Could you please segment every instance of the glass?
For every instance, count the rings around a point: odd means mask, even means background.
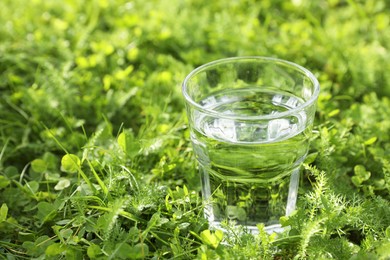
[[[205,215],[211,226],[220,227],[222,220],[246,226],[250,232],[257,232],[257,223],[264,223],[268,232],[278,232],[282,230],[279,220],[281,216],[288,215],[296,208],[300,166],[307,155],[319,91],[319,84],[315,76],[308,70],[294,63],[274,58],[258,57],[235,57],[215,61],[196,68],[185,79],[182,86],[183,95],[185,99],[194,153],[198,162],[202,188],[202,195],[205,202]]]

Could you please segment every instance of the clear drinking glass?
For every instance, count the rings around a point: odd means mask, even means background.
[[[211,226],[220,227],[221,221],[233,221],[237,224],[243,225],[253,232],[257,231],[256,223],[264,223],[268,232],[278,232],[282,230],[279,220],[281,216],[288,215],[295,209],[300,171],[300,166],[308,152],[309,144],[319,91],[319,83],[315,76],[308,70],[294,63],[274,58],[258,57],[235,57],[215,61],[196,68],[184,80],[182,90],[185,99],[194,153],[199,166],[202,188],[202,195],[205,202],[205,215]]]

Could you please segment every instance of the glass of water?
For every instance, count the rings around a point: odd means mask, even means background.
[[[279,222],[281,216],[289,215],[295,208],[296,204],[300,171],[300,166],[307,155],[319,90],[318,80],[310,71],[294,63],[274,58],[260,57],[235,57],[215,61],[196,68],[184,80],[182,90],[185,99],[194,153],[199,166],[202,188],[202,195],[205,202],[205,215],[211,226],[219,228],[222,221],[233,222],[247,227],[249,231],[257,233],[257,223],[264,223],[267,232],[279,232],[283,230]]]

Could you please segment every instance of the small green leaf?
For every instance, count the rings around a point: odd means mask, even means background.
[[[92,259],[96,258],[100,255],[102,254],[101,248],[97,245],[92,243],[89,247],[88,246],[87,253],[88,257]]]
[[[69,229],[61,229],[59,232],[59,233],[63,239],[68,240],[73,234],[73,233],[72,229],[68,228]]]
[[[386,229],[385,233],[387,238],[389,238],[390,240],[390,227],[389,225]]]
[[[34,193],[38,192],[39,188],[39,183],[36,181],[29,181],[31,182],[27,182],[25,185],[25,188],[27,191],[33,193],[31,194],[36,194]]]
[[[81,163],[81,162],[77,155],[71,154],[66,154],[66,155],[62,157],[61,164],[61,170],[65,172],[71,173],[75,173],[79,170]]]
[[[132,131],[124,131],[118,136],[118,140],[117,141],[122,150],[130,157],[134,157],[135,156],[139,153],[140,149],[140,145],[138,141],[139,140],[136,140]]]
[[[290,237],[297,236],[300,234],[298,230],[294,228],[289,231],[289,235]]]
[[[332,117],[338,115],[340,113],[340,109],[335,109],[333,110],[327,114],[329,115],[327,116]]]
[[[8,208],[7,204],[3,203],[0,209],[0,223],[4,221],[6,221],[8,212]]]
[[[318,155],[318,152],[313,153],[309,154],[308,154],[305,159],[304,163],[306,164],[310,164],[314,162],[316,159]]]
[[[148,229],[152,228],[157,225],[157,224],[160,220],[160,214],[161,213],[158,212],[154,213],[149,221],[147,227],[148,225]]]
[[[45,235],[38,237],[34,242],[28,241],[23,242],[22,246],[26,251],[28,255],[39,255],[44,254],[46,249],[49,245],[53,244],[53,239],[51,239],[46,235]]]
[[[287,216],[284,216],[280,217],[279,221],[282,227],[285,227],[289,225],[289,217]]]
[[[0,189],[7,187],[10,183],[10,180],[5,177],[0,175]]]
[[[135,243],[136,242],[138,242],[140,238],[140,230],[136,227],[131,227],[128,233],[128,240]]]
[[[126,152],[127,148],[126,150],[127,146],[127,140],[125,140],[129,137],[127,137],[125,132],[123,132],[118,136],[118,140],[117,141],[121,149]]]
[[[356,165],[354,168],[355,175],[359,177],[362,181],[368,180],[370,178],[371,174],[370,172],[366,171],[366,168],[362,165]]]
[[[209,230],[205,230],[201,232],[200,236],[203,242],[208,245],[215,249],[215,247],[216,249],[222,240],[223,236],[223,232],[220,230],[215,231],[215,233],[211,233],[211,231]]]
[[[10,166],[6,168],[5,167],[4,176],[1,176],[0,174],[0,183],[1,181],[1,177],[8,177],[10,179],[17,178],[20,174],[18,168],[14,166]]]
[[[139,243],[129,249],[128,252],[128,256],[130,256],[130,259],[145,259],[145,258],[149,253],[149,249],[148,245],[147,245],[143,243]]]
[[[120,243],[116,245],[115,252],[115,258],[124,259],[129,259],[129,255],[130,256],[132,248],[129,244],[125,243]],[[131,257],[130,259],[134,259],[136,257]]]
[[[48,166],[46,162],[42,159],[36,159],[31,162],[31,166],[33,170],[34,171],[38,173],[42,173],[46,171],[47,170],[47,166]]]
[[[47,152],[42,156],[42,160],[44,160],[47,167],[48,168],[55,168],[57,167],[59,158],[54,154],[49,152]]]
[[[354,185],[358,187],[362,184],[363,181],[362,180],[359,176],[352,176],[351,180]]]
[[[52,220],[56,214],[57,210],[55,206],[51,203],[45,202],[41,202],[36,206],[38,207],[38,211],[37,215],[38,219],[44,223],[45,222]]]
[[[377,141],[377,137],[373,137],[369,139],[364,142],[365,145],[369,145],[373,144]]]
[[[222,241],[223,237],[223,231],[221,230],[216,230],[215,233],[215,235],[218,240],[218,241]]]
[[[51,256],[55,256],[61,254],[66,251],[66,247],[63,245],[59,243],[55,243],[48,246],[45,251],[46,255]]]

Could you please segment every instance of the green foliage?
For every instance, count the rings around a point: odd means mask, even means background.
[[[367,0],[215,1],[198,0],[146,1],[99,0],[31,1],[1,0],[0,6],[0,169],[0,259],[166,259],[390,259],[390,73],[390,4],[384,0]],[[180,85],[183,79],[194,67],[215,59],[240,55],[274,56],[299,63],[314,72],[320,80],[321,88],[311,149],[303,168],[297,209],[291,216],[280,219],[286,230],[280,234],[267,234],[262,223],[258,225],[259,235],[248,234],[244,228],[225,224],[223,231],[210,229],[204,217],[198,177],[190,143]]]

